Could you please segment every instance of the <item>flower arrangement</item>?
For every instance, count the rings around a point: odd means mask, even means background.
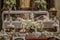
[[[28,32],[32,32],[31,33],[35,31],[38,31],[39,28],[39,32],[42,28],[42,23],[40,22],[41,23],[37,22],[33,21],[34,22],[22,22],[22,24],[26,26],[24,27],[30,31]]]
[[[44,0],[39,0],[34,2],[38,5],[39,10],[47,10],[46,6],[47,4],[48,3]]]
[[[52,32],[45,31],[41,33],[43,34],[43,35],[47,37],[53,37],[54,35],[54,33]]]
[[[4,0],[4,7],[5,7],[11,10],[14,8],[15,11],[16,9],[16,0]]]
[[[60,32],[56,32],[58,33],[54,33],[54,36],[58,38],[59,40],[60,38]]]

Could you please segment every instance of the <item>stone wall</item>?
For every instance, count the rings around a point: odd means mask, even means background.
[[[57,14],[58,19],[60,20],[60,0],[55,0],[55,7],[57,10],[58,11]],[[59,29],[60,31],[60,27],[59,25]]]
[[[59,19],[60,21],[60,0],[55,0],[55,8],[56,8],[58,12],[57,11],[57,16]]]

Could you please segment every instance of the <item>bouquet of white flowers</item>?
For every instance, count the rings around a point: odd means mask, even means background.
[[[24,28],[29,30],[29,32],[38,31],[40,31],[42,28],[42,22],[33,21],[27,22],[29,21],[22,21],[22,23],[20,23],[24,26],[21,27],[25,27]]]

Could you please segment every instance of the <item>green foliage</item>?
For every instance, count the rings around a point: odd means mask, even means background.
[[[44,0],[40,0],[35,3],[38,5],[39,10],[47,10],[47,7],[46,9],[47,2]]]
[[[16,6],[16,0],[4,0],[4,4],[5,8],[6,6],[12,9],[12,8],[17,9],[15,8]]]
[[[31,26],[29,29],[30,33],[34,32],[35,30],[35,26]]]

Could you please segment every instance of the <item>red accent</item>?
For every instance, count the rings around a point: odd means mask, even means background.
[[[27,36],[26,40],[47,40],[47,38],[46,37],[42,38],[44,37],[35,38],[37,37],[33,38],[28,38]]]

